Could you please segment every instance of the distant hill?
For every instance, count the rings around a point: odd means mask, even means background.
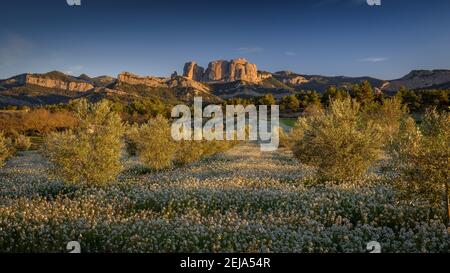
[[[104,98],[127,102],[143,98],[158,99],[171,104],[192,101],[195,96],[202,96],[205,102],[216,102],[235,97],[248,98],[271,93],[277,98],[295,93],[301,90],[313,90],[324,93],[328,87],[333,86],[349,89],[355,84],[368,80],[374,87],[381,88],[386,94],[394,94],[403,86],[412,90],[437,89],[450,89],[450,70],[415,70],[400,79],[389,81],[368,77],[329,76],[300,74],[289,71],[270,72],[257,70],[257,66],[242,58],[229,61],[212,61],[205,70],[194,62],[185,63],[183,77],[175,73],[168,77],[139,76],[128,72],[122,72],[116,78],[108,76],[91,77],[85,74],[76,77],[56,71],[40,74],[28,73],[19,75],[0,81],[0,108],[11,105],[20,106],[31,106],[62,103],[66,103],[73,99],[84,97],[94,101]]]
[[[284,82],[290,86],[296,89],[310,90],[314,90],[321,93],[325,92],[330,86],[334,86],[349,89],[355,84],[358,84],[368,80],[373,87],[381,87],[386,81],[370,77],[357,77],[335,76],[308,75],[302,74],[297,74],[292,72],[286,71],[281,71],[273,74],[273,78],[274,77],[279,80]]]
[[[57,71],[41,74],[23,74],[15,76],[5,80],[0,80],[0,108],[11,105],[20,106],[31,106],[66,103],[73,99],[85,97],[91,100],[98,100],[102,98],[109,98],[121,101],[130,101],[142,98],[156,98],[168,103],[173,104],[192,100],[194,96],[201,95],[205,101],[218,102],[223,100],[211,93],[209,86],[178,76],[170,78],[142,77],[126,72],[119,74],[117,78],[107,76],[93,77],[83,74],[78,77],[71,76]]]
[[[390,81],[383,85],[382,90],[389,91],[398,91],[401,87],[405,87],[412,90],[421,89],[442,89],[449,88],[450,84],[450,70],[414,70],[400,79]]]

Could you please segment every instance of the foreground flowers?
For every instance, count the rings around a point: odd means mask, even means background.
[[[364,252],[367,242],[374,240],[380,242],[384,252],[448,252],[450,248],[450,236],[442,221],[435,219],[432,210],[425,206],[404,204],[397,200],[396,191],[380,177],[372,177],[350,183],[309,187],[308,182],[312,170],[306,167],[298,169],[298,164],[287,152],[261,153],[255,144],[243,144],[223,154],[171,171],[147,174],[124,173],[118,182],[102,188],[85,189],[65,186],[60,182],[47,180],[46,166],[37,154],[29,153],[8,163],[0,172],[0,252],[65,252],[66,242],[78,240],[85,252]],[[128,168],[133,169],[132,162],[128,162]]]

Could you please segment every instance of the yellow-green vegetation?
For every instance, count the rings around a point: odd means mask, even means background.
[[[337,185],[305,186],[311,170],[303,166],[282,151],[261,153],[257,144],[241,144],[226,152],[203,161],[176,169],[142,175],[129,174],[120,176],[118,181],[99,188],[73,188],[46,178],[45,164],[38,154],[30,152],[19,160],[28,163],[0,169],[0,252],[64,252],[68,241],[79,240],[83,252],[358,252],[364,252],[368,242],[375,240],[381,243],[383,252],[447,252],[450,248],[450,236],[446,227],[427,206],[420,204],[412,206],[398,198],[398,190],[389,182],[381,178],[373,180],[365,178],[357,183],[347,182]]]
[[[147,123],[140,126],[134,125],[130,127],[126,134],[125,138],[129,155],[137,155],[145,166],[153,170],[161,170],[170,168],[176,165],[182,165],[191,163],[231,148],[237,142],[233,141],[218,140],[208,141],[186,140],[174,141],[171,136],[171,127],[168,120],[161,116],[157,116],[155,119],[151,119]]]
[[[0,167],[3,166],[4,162],[12,153],[12,147],[10,139],[6,138],[3,132],[0,131]]]
[[[298,138],[293,145],[293,152],[295,156],[302,163],[316,167],[319,175],[326,180],[334,180],[339,181],[360,179],[374,163],[379,159],[382,152],[382,142],[383,136],[381,128],[371,121],[363,119],[360,111],[360,107],[359,103],[348,98],[341,100],[332,100],[328,108],[323,112],[300,118],[297,126],[294,131]]]
[[[281,118],[280,121],[280,123],[284,124],[284,125],[292,127],[295,126],[296,120],[296,119],[285,118]]]
[[[103,185],[114,181],[117,176],[122,169],[122,165],[120,161],[120,157],[122,146],[123,126],[119,115],[111,110],[108,102],[104,101],[94,104],[89,103],[85,100],[79,100],[75,106],[76,115],[79,121],[79,125],[76,129],[63,132],[52,132],[46,136],[44,145],[43,152],[49,160],[54,166],[52,170],[55,175],[60,178],[69,183],[88,185]]]
[[[13,142],[15,149],[22,151],[29,150],[32,144],[32,143],[30,138],[24,135],[22,135],[20,134],[15,137]]]
[[[201,141],[194,141],[196,140],[189,141],[183,140],[178,142],[177,141],[177,145],[176,154],[174,160],[176,164],[188,164],[197,161],[202,158],[202,156],[206,153],[207,149],[207,142]]]
[[[369,241],[379,241],[383,252],[448,252],[450,248],[450,232],[448,228],[449,138],[449,114],[430,110],[424,117],[421,125],[417,126],[396,99],[388,99],[376,104],[365,102],[364,107],[349,98],[330,100],[329,108],[311,107],[287,136],[281,135],[282,143],[293,150],[297,159],[284,149],[273,152],[261,152],[258,143],[218,141],[191,141],[175,142],[170,137],[170,123],[164,118],[158,117],[140,125],[127,126],[125,138],[120,120],[105,102],[95,105],[82,102],[76,108],[80,126],[77,130],[49,134],[46,138],[44,154],[48,160],[35,151],[26,151],[10,158],[7,165],[0,170],[0,252],[65,252],[67,241],[80,241],[83,252],[345,252],[364,252]],[[160,170],[153,172],[119,172],[123,164],[132,169],[135,157],[121,157],[124,139],[130,154],[134,154],[148,167]],[[63,182],[59,178],[80,185],[89,183],[90,187],[77,187]],[[9,142],[0,134],[0,151],[3,143]],[[49,168],[58,176],[49,175]]]
[[[420,202],[424,202],[433,207],[442,208],[443,213],[448,225],[450,218],[450,204],[449,200],[450,196],[450,115],[447,111],[441,113],[433,109],[426,112],[421,128],[417,127],[412,118],[407,118],[402,124],[400,133],[397,138],[392,148],[391,152],[394,159],[394,170],[400,175],[395,181],[405,198],[415,203]]]
[[[291,136],[292,129],[291,132],[287,133],[284,129],[280,127],[279,130],[279,147],[282,148],[287,148],[291,149],[292,147],[292,134]]]
[[[151,119],[145,124],[135,129],[128,135],[131,141],[131,145],[135,145],[136,153],[144,165],[152,169],[157,170],[171,168],[176,150],[176,143],[172,140],[170,124],[168,120],[161,116],[157,116],[155,119]]]
[[[394,97],[385,99],[380,102],[373,102],[368,104],[362,109],[363,113],[362,112],[363,118],[367,121],[371,121],[378,126],[379,126],[383,133],[383,139],[386,144],[390,144],[398,133],[400,127],[401,121],[405,119],[408,115],[408,111],[406,106],[402,104],[401,99],[397,97]]]

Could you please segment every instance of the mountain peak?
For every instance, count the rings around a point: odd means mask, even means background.
[[[255,83],[262,81],[260,77],[258,77],[258,72],[256,64],[252,64],[248,62],[245,58],[236,58],[229,61],[223,60],[215,60],[210,62],[206,70],[202,67],[197,65],[197,63],[193,61],[186,63],[184,67],[183,76],[193,80],[204,82],[224,82],[245,81]]]

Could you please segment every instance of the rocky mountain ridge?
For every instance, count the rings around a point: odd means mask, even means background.
[[[389,81],[368,77],[327,76],[298,74],[291,71],[285,71],[271,72],[258,70],[257,66],[242,58],[227,61],[217,60],[209,63],[206,70],[195,62],[187,62],[184,66],[182,77],[175,73],[168,77],[141,76],[128,72],[122,72],[116,78],[107,76],[93,77],[83,74],[77,77],[54,71],[42,74],[31,73],[18,75],[4,80],[0,80],[0,106],[11,105],[31,105],[64,102],[70,99],[82,96],[90,97],[109,96],[113,95],[123,97],[155,97],[171,101],[190,101],[195,96],[202,96],[211,102],[236,97],[253,97],[271,93],[277,98],[294,93],[299,90],[314,90],[322,93],[331,85],[349,89],[355,84],[368,81],[375,87],[389,93],[395,93],[403,86],[412,90],[429,89],[444,89],[450,87],[450,70],[415,70],[400,79]]]
[[[35,85],[47,88],[81,92],[87,91],[93,89],[94,85],[86,81],[79,79],[75,77],[69,76],[61,72],[53,71],[45,74],[23,74],[15,76],[5,80],[0,81],[0,85],[4,88],[27,85]]]
[[[255,83],[262,81],[258,74],[257,65],[249,63],[246,59],[242,58],[238,58],[229,61],[223,60],[216,60],[209,63],[206,70],[193,61],[189,62],[185,64],[183,72],[183,76],[189,79],[201,82],[226,82],[241,81],[239,80]]]
[[[386,83],[382,86],[382,89],[388,91],[393,92],[398,91],[401,87],[405,87],[408,89],[434,89],[432,88],[440,89],[439,85],[450,84],[450,70],[445,70],[442,69],[438,70],[414,70],[409,73],[403,77],[399,79],[393,80]]]

